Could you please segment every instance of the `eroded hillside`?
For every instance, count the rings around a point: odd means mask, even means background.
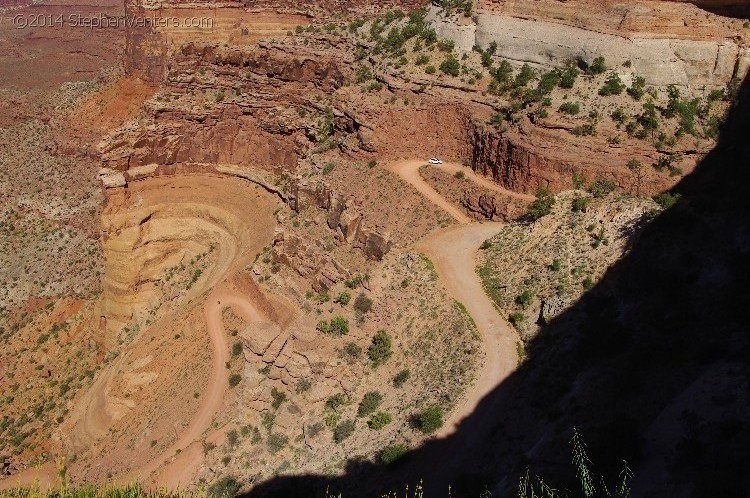
[[[126,13],[212,21],[182,29],[141,27],[95,33],[122,45],[122,69],[111,60],[78,84],[45,79],[42,113],[29,106],[31,81],[2,88],[19,105],[0,131],[5,148],[3,244],[4,282],[2,400],[3,470],[13,478],[53,481],[57,461],[74,483],[139,480],[148,486],[185,487],[207,485],[229,475],[260,494],[296,487],[295,476],[313,475],[305,484],[323,485],[315,476],[339,476],[335,489],[354,489],[358,476],[377,493],[429,475],[435,488],[457,482],[462,492],[480,485],[506,492],[521,470],[511,451],[542,458],[528,447],[548,441],[542,429],[496,413],[497,386],[536,382],[539,370],[519,381],[513,371],[533,369],[547,326],[566,319],[637,241],[645,226],[680,197],[669,193],[714,149],[749,65],[747,23],[674,2],[636,2],[613,6],[606,2],[458,2],[440,6],[403,2],[375,7],[357,2],[150,3],[127,0]],[[514,442],[477,466],[481,479],[466,475],[467,454],[490,440],[500,445],[506,436]],[[553,381],[560,424],[575,424],[577,411],[558,400],[565,389]],[[381,469],[413,451],[412,462],[382,474]],[[88,48],[78,32],[55,32]],[[731,2],[715,3],[721,13],[738,10]],[[665,468],[661,460],[648,463],[649,473]],[[622,434],[632,425],[613,421]],[[425,165],[435,155],[447,164]]]

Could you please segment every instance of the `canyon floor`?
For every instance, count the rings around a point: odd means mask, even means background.
[[[71,0],[63,5],[22,2],[0,8],[0,297],[0,488],[140,484],[146,489],[255,496],[382,495],[417,485],[431,496],[506,496],[517,492],[520,476],[543,476],[561,488],[576,488],[570,464],[570,438],[586,440],[592,470],[608,485],[623,476],[634,495],[704,496],[718,480],[724,496],[740,496],[748,483],[737,464],[715,465],[722,451],[748,453],[747,338],[743,328],[748,219],[738,191],[747,172],[747,71],[750,66],[750,24],[741,5],[674,2],[464,2],[423,5],[407,1],[376,7],[361,2],[192,4]],[[174,18],[175,25],[20,26],[25,18],[123,15]],[[210,26],[182,26],[189,19],[211,20]]]

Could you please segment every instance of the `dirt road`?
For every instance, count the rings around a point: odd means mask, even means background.
[[[437,230],[416,243],[416,248],[427,255],[434,264],[439,277],[452,297],[464,305],[476,324],[486,356],[477,373],[475,382],[452,412],[436,436],[444,437],[453,433],[462,420],[473,412],[479,402],[499,384],[513,372],[517,365],[516,345],[518,336],[514,329],[501,317],[483,289],[476,271],[475,255],[483,241],[495,235],[503,227],[502,223],[489,222],[485,223],[473,222],[461,211],[441,196],[422,179],[418,170],[426,161],[406,160],[391,164],[387,167],[413,186],[428,199],[449,213],[460,224]],[[474,180],[473,176],[466,174],[467,178]],[[454,169],[456,164],[447,166]],[[463,172],[467,169],[459,166]]]
[[[221,406],[224,394],[228,387],[229,370],[225,366],[230,354],[222,317],[222,311],[229,306],[249,324],[268,321],[253,304],[244,296],[236,291],[221,289],[213,292],[208,297],[204,306],[204,314],[212,347],[212,363],[211,374],[208,385],[201,397],[202,401],[199,409],[193,417],[188,427],[173,445],[143,467],[136,469],[126,476],[118,479],[123,482],[131,482],[135,479],[169,489],[185,488],[202,462],[203,455],[200,449],[199,440],[210,426],[214,416]],[[152,476],[158,470],[158,475]]]

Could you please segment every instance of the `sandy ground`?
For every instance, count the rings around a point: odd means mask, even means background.
[[[503,225],[499,223],[483,223],[473,222],[456,207],[441,196],[424,181],[419,174],[419,169],[425,162],[421,160],[405,160],[389,164],[388,169],[396,173],[431,201],[454,217],[460,224],[436,231],[420,241],[415,245],[431,259],[441,280],[452,297],[464,305],[475,322],[486,354],[485,360],[477,373],[476,380],[463,399],[451,413],[442,429],[437,433],[437,437],[445,437],[454,433],[458,424],[473,412],[479,402],[514,371],[518,362],[516,347],[518,337],[515,331],[500,315],[484,291],[475,270],[476,266],[475,254],[483,241],[497,234]],[[461,170],[467,172],[467,168],[452,163],[441,166],[450,171]],[[478,176],[466,174],[467,178],[476,181]]]

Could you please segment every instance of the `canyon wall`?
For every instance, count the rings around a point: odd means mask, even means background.
[[[453,40],[459,50],[467,52],[476,47],[487,49],[493,42],[498,44],[497,56],[519,64],[528,63],[536,67],[548,69],[562,66],[569,60],[591,63],[597,56],[604,56],[610,67],[620,66],[629,61],[636,73],[646,78],[648,83],[655,86],[677,85],[683,87],[725,87],[733,78],[742,79],[750,68],[750,50],[744,41],[719,28],[713,32],[697,29],[686,34],[673,30],[647,26],[645,21],[635,24],[629,29],[623,29],[622,23],[612,27],[607,21],[599,24],[595,17],[590,25],[576,17],[558,19],[552,10],[538,12],[542,18],[524,17],[516,11],[479,10],[470,22],[457,23],[455,19],[444,19],[436,7],[432,7],[429,17],[439,36]]]

